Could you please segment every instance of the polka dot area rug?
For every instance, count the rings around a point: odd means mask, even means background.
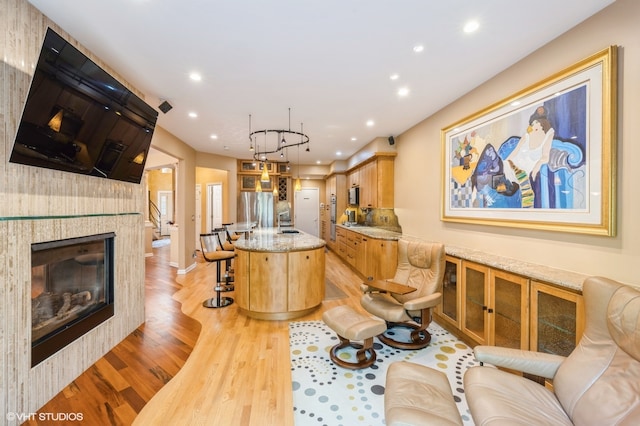
[[[354,370],[345,369],[335,365],[330,359],[329,351],[338,341],[336,334],[321,321],[290,322],[289,329],[295,424],[299,426],[314,425],[323,426],[384,425],[384,396],[387,367],[394,361],[408,361],[428,366],[446,373],[462,418],[465,425],[474,425],[464,395],[462,378],[467,368],[478,364],[473,355],[472,349],[435,323],[431,324],[428,329],[432,336],[430,346],[419,350],[399,350],[383,344],[374,337],[374,346],[377,356],[376,362],[369,368]],[[355,351],[345,347],[339,355],[346,360],[355,360]],[[397,333],[403,333],[405,329],[399,328]]]

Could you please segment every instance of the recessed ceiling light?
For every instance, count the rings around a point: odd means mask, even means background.
[[[407,96],[409,93],[409,89],[406,87],[400,87],[397,92],[398,96],[403,97]]]
[[[218,139],[218,135],[216,134],[212,134],[211,133],[210,138],[215,140]]]
[[[420,53],[424,51],[424,46],[422,45],[416,45],[413,47],[413,51],[416,53]]]
[[[321,164],[321,160],[317,160],[316,163],[317,164]]]
[[[194,72],[191,72],[189,76],[191,80],[196,81],[200,81],[202,80],[202,76],[198,73]]]
[[[342,152],[341,151],[337,151],[336,154],[337,156],[341,156],[342,154]]]
[[[366,126],[370,127],[374,126],[375,122],[372,120],[367,120],[366,125]]]
[[[199,115],[195,112],[189,112],[189,117],[193,118],[197,118],[198,116]]]
[[[463,30],[466,33],[472,33],[479,29],[479,22],[474,20],[470,21],[469,21],[464,25]]]
[[[513,101],[511,104],[511,106],[516,106],[520,105],[521,102],[519,101]]]
[[[390,78],[390,80],[394,81],[398,79],[399,77],[400,76],[396,73],[392,74],[391,74],[389,78]]]
[[[351,141],[357,141],[357,137],[351,137]]]

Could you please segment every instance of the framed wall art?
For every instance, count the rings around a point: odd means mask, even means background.
[[[612,236],[616,234],[616,193],[615,186],[616,132],[617,48],[612,46],[526,89],[442,130],[443,182],[442,220],[447,221]]]

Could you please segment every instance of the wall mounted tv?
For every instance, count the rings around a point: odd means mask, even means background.
[[[140,182],[158,115],[156,111],[60,36],[49,28],[46,34],[31,84],[11,155],[10,162],[136,183]]]

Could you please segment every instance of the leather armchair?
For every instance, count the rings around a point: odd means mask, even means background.
[[[401,349],[418,349],[426,347],[432,339],[427,329],[431,321],[431,309],[441,302],[442,298],[441,292],[445,265],[445,256],[444,245],[440,243],[412,241],[400,239],[398,243],[398,264],[395,275],[390,281],[416,288],[413,292],[405,294],[383,293],[365,284],[361,285],[364,294],[361,299],[361,305],[368,312],[386,321],[388,329],[396,327],[411,328],[410,341],[402,341],[384,333],[378,336],[379,340],[390,346]]]
[[[578,345],[568,357],[495,347],[479,346],[474,349],[476,359],[481,362],[524,372],[553,380],[553,391],[530,380],[489,366],[474,367],[469,369],[464,376],[464,388],[471,413],[477,425],[501,424],[608,425],[640,425],[640,291],[605,278],[592,277],[584,281],[583,288],[586,318],[585,331]]]
[[[640,425],[640,290],[602,277],[589,277],[583,284],[586,320],[584,333],[578,345],[568,357],[499,347],[477,346],[474,350],[477,360],[488,365],[472,367],[464,374],[464,391],[475,425]],[[385,397],[385,413],[387,425],[462,424],[459,413],[455,412],[451,393],[441,372],[422,365],[410,363],[393,363],[388,370]],[[519,375],[496,368],[496,366],[553,379],[553,390]],[[407,395],[407,389],[421,390]]]

